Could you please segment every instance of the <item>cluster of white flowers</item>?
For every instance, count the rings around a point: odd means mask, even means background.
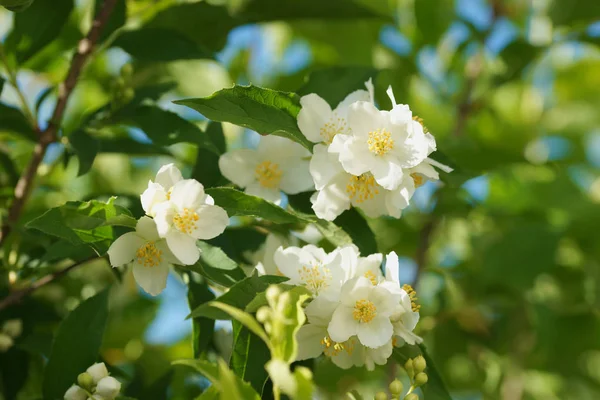
[[[183,179],[181,172],[171,163],[160,168],[154,181],[150,181],[147,188],[141,196],[142,206],[147,215],[138,220],[135,232],[126,233],[114,241],[108,251],[110,262],[113,267],[129,264],[133,264],[133,273],[136,281],[145,291],[152,295],[157,295],[165,288],[170,264],[189,265],[196,263],[199,259],[200,251],[196,245],[197,240],[208,240],[220,235],[229,223],[228,215],[222,208],[215,205],[211,196],[205,194],[203,185],[194,179]]]
[[[117,397],[121,389],[121,383],[116,379],[110,376],[104,363],[95,363],[86,370],[86,372],[79,374],[77,381],[78,385],[72,385],[66,392],[64,396],[64,400],[112,400]]]
[[[11,348],[14,344],[14,340],[21,335],[22,331],[22,321],[19,319],[13,319],[5,321],[0,332],[0,352],[5,352]]]
[[[332,220],[352,206],[360,208],[371,218],[385,215],[400,218],[402,209],[407,207],[415,189],[428,180],[438,180],[439,176],[433,165],[449,173],[450,168],[427,157],[436,149],[435,139],[425,128],[420,118],[413,115],[408,105],[396,103],[391,87],[386,91],[393,104],[392,111],[378,110],[374,102],[374,88],[370,79],[365,85],[368,90],[358,90],[349,94],[333,111],[325,100],[315,94],[304,95],[300,101],[302,107],[297,117],[299,129],[308,140],[315,143],[312,155],[300,145],[283,138],[272,136],[262,137],[257,150],[245,149],[235,150],[224,154],[219,161],[220,170],[225,177],[249,193],[279,204],[281,199],[281,191],[289,195],[316,189],[316,193],[312,197],[313,209],[319,218]]]
[[[393,252],[386,256],[385,275],[381,273],[382,253],[361,257],[357,248],[353,245],[338,248],[329,253],[313,245],[301,247],[279,247],[274,256],[276,266],[283,275],[289,278],[288,284],[303,286],[312,293],[313,299],[305,309],[308,323],[301,327],[298,333],[299,349],[298,360],[314,358],[324,354],[340,367],[364,366],[368,369],[373,369],[375,364],[384,365],[392,353],[394,346],[419,343],[423,340],[413,332],[419,319],[419,307],[416,302],[416,292],[408,285],[400,286],[398,256]]]

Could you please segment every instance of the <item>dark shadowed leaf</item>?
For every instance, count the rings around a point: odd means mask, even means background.
[[[192,334],[192,345],[194,357],[198,358],[205,352],[206,352],[212,340],[214,332],[214,321],[215,320],[203,317],[198,317],[192,319],[192,325],[193,329]],[[191,311],[201,305],[214,299],[215,295],[211,292],[206,283],[197,283],[190,279],[188,286],[188,303]]]
[[[127,31],[120,34],[113,44],[114,46],[122,48],[133,57],[140,61],[160,61],[164,62],[180,60],[211,58],[211,54],[199,47],[197,43],[185,36],[174,30],[159,28],[144,28],[137,30]]]
[[[354,91],[359,89],[366,90],[365,83],[371,78],[375,79],[377,72],[376,68],[366,67],[333,67],[314,71],[310,75],[307,83],[297,92],[301,96],[312,93],[315,93],[327,101],[333,109],[348,95]]]
[[[264,367],[270,358],[269,350],[266,344],[256,335],[249,330],[242,324],[236,320],[233,320],[233,348],[230,363],[230,367],[234,373],[252,386],[257,392],[262,394],[263,387],[268,378],[268,374]]]

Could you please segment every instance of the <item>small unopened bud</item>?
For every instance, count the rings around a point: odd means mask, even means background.
[[[108,376],[108,371],[104,363],[100,362],[102,363],[96,363],[89,367],[86,371],[89,375],[90,374],[93,379],[93,383],[96,384],[103,378],[107,376]]]
[[[403,385],[401,381],[397,379],[396,379],[390,383],[389,388],[391,394],[399,397],[400,395],[403,391]]]
[[[404,367],[410,379],[412,380],[414,376],[414,370],[413,361],[412,359],[408,359],[405,364]]]
[[[404,397],[404,400],[419,400],[419,398],[417,394],[415,393],[411,393]]]
[[[128,79],[133,75],[133,66],[129,63],[122,65],[120,72],[121,77],[122,77],[127,80]]]
[[[95,383],[93,378],[89,373],[85,372],[79,374],[77,378],[77,382],[80,387],[89,391],[91,391],[94,386]]]
[[[426,383],[427,383],[428,379],[427,373],[421,372],[415,376],[415,378],[414,382],[415,386],[421,386]]]
[[[64,400],[86,400],[88,399],[88,395],[86,391],[80,387],[76,385],[72,385],[65,393],[64,396]]]
[[[95,394],[100,396],[104,399],[108,399],[112,400],[119,394],[121,387],[121,383],[117,380],[111,376],[107,376],[99,381],[96,388]]]
[[[283,292],[285,293],[281,293],[278,299],[278,309],[276,310],[285,315],[285,310],[290,306],[292,301],[292,297],[290,293],[288,292]]]
[[[266,292],[266,296],[267,300],[271,306],[272,307],[274,307],[278,300],[281,291],[279,287],[275,285],[272,285],[267,288]]]
[[[388,400],[388,396],[385,392],[381,391],[375,394],[374,400]]]
[[[13,338],[15,338],[21,335],[22,331],[22,321],[19,319],[13,319],[5,322],[3,328],[4,333],[5,333]]]
[[[416,373],[423,372],[426,368],[426,361],[422,355],[420,355],[413,359],[413,363],[414,369]]]
[[[256,318],[259,322],[264,323],[269,320],[269,319],[271,315],[271,311],[269,307],[265,306],[259,308],[256,314]]]
[[[14,343],[12,338],[4,333],[0,333],[0,352],[5,352],[12,347]]]

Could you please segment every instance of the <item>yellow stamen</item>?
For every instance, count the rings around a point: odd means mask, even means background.
[[[377,313],[376,307],[373,302],[365,299],[357,300],[353,311],[353,316],[355,320],[361,323],[368,323],[372,321],[376,317]]]
[[[166,196],[167,200],[170,200],[173,189],[172,187],[167,191]]]
[[[320,134],[326,144],[331,144],[334,137],[338,134],[347,134],[349,130],[346,123],[345,119],[337,117],[338,116],[334,113],[327,123],[324,124],[320,129]]]
[[[364,277],[370,280],[373,285],[376,285],[377,283],[376,276],[374,272],[369,270],[364,275]]]
[[[369,151],[379,156],[383,156],[384,155],[394,148],[394,141],[391,137],[391,133],[383,129],[378,129],[368,133],[369,137],[367,142]]]
[[[342,343],[334,342],[329,336],[325,336],[321,341],[321,345],[325,346],[323,351],[325,356],[332,357],[338,355],[341,351],[345,351],[350,355],[352,354],[354,347],[354,342],[353,338],[350,339]]]
[[[425,179],[423,176],[423,175],[416,173],[411,173],[410,175],[413,179],[415,187],[416,188],[420,187],[421,186],[425,183]]]
[[[261,185],[261,186],[272,189],[278,187],[280,183],[282,175],[282,172],[278,164],[270,162],[269,160],[261,162],[255,169],[255,174],[256,178]]]
[[[359,176],[351,176],[346,186],[346,192],[348,193],[351,200],[357,203],[361,203],[369,199],[373,199],[375,195],[379,194],[380,187],[375,180],[372,174],[367,173]]]
[[[176,214],[173,218],[173,222],[176,228],[183,233],[190,234],[194,231],[196,227],[196,222],[200,219],[197,213],[191,210],[184,208],[182,213]]]
[[[299,272],[300,277],[303,282],[308,289],[317,294],[322,290],[328,287],[331,276],[330,270],[328,268],[324,268],[317,264],[318,265],[306,266],[302,266]]]
[[[160,264],[162,260],[161,256],[163,252],[156,248],[154,241],[150,241],[145,243],[142,247],[138,248],[136,252],[137,263],[142,265],[145,267],[152,267],[156,266]]]
[[[407,295],[408,294],[411,301],[411,305],[412,311],[417,312],[420,310],[420,305],[417,304],[418,297],[416,292],[412,287],[412,286],[408,284],[403,284],[402,289],[406,291]]]
[[[415,121],[419,122],[423,128],[424,133],[428,133],[429,132],[427,128],[424,124],[424,122],[422,118],[418,116],[414,115],[412,119]]]

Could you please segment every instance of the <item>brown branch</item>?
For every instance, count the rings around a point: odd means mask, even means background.
[[[36,281],[27,287],[13,292],[0,301],[0,311],[13,304],[20,302],[22,299],[41,287],[58,279],[65,275],[70,271],[90,261],[98,259],[98,257],[93,257],[74,264],[68,267],[45,276]]]
[[[14,199],[8,212],[8,216],[0,231],[0,247],[19,219],[23,208],[30,194],[37,171],[46,153],[48,146],[57,140],[58,132],[69,98],[73,91],[83,68],[87,60],[91,54],[99,38],[103,27],[107,22],[117,2],[122,0],[105,0],[100,11],[94,21],[88,35],[79,42],[77,51],[73,57],[70,67],[64,82],[59,87],[59,92],[57,101],[54,111],[46,129],[39,133],[38,141],[28,165],[19,180],[15,188]]]

